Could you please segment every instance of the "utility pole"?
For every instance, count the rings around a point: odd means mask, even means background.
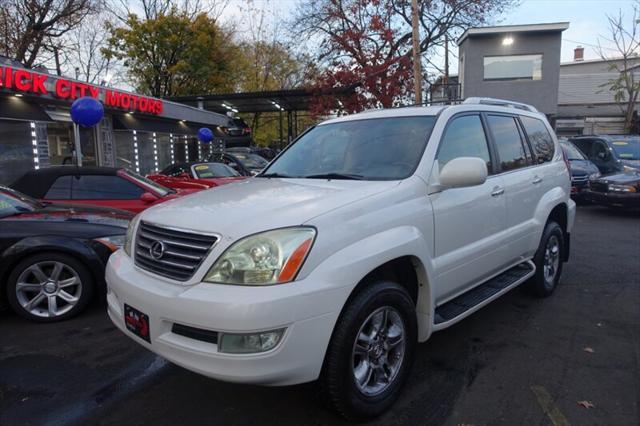
[[[412,24],[413,58],[413,69],[415,89],[415,104],[422,104],[421,66],[420,51],[419,19],[419,13],[417,0],[412,0]]]
[[[449,82],[449,46],[448,33],[445,33],[445,40],[444,49],[445,51],[444,74],[443,82],[446,86]]]

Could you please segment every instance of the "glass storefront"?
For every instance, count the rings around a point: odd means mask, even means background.
[[[9,185],[18,178],[26,171],[34,168],[34,147],[33,143],[32,130],[28,121],[0,120],[0,185]]]
[[[73,123],[64,121],[57,121],[46,124],[49,153],[49,161],[50,165],[64,165],[75,164],[73,156],[74,146],[74,140]],[[80,127],[80,137],[82,156],[83,154],[82,163],[85,166],[96,166],[98,163],[96,152],[96,144],[95,129]]]
[[[134,142],[134,134],[130,131],[114,131],[115,149],[115,166],[128,169],[135,172],[136,170],[136,159],[137,149],[134,145],[135,140]]]

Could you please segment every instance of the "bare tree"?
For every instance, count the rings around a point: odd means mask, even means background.
[[[109,35],[105,27],[106,22],[110,20],[110,15],[104,12],[86,18],[83,22],[83,25],[76,28],[69,32],[66,38],[67,46],[65,50],[65,58],[69,66],[74,68],[74,73],[77,68],[77,78],[85,81],[89,83],[98,84],[111,80],[114,76],[117,77],[114,73],[118,68],[118,64],[112,59],[106,56],[102,53],[102,49],[106,46]]]
[[[616,77],[610,80],[601,86],[612,92],[615,101],[620,104],[622,112],[625,118],[625,132],[632,132],[634,125],[634,115],[640,92],[640,79],[638,73],[640,66],[640,57],[638,56],[640,44],[640,36],[637,29],[640,12],[640,2],[636,1],[633,7],[633,13],[630,20],[626,21],[622,10],[616,15],[607,15],[609,26],[609,37],[600,37],[609,44],[616,47],[614,56],[606,54],[599,40],[598,45],[598,52],[601,58],[607,61],[609,70],[616,73]]]
[[[92,13],[97,8],[98,0],[2,0],[2,6],[0,10],[0,50],[4,55],[17,60],[30,67],[39,62],[43,62],[40,57],[49,45],[55,56],[57,51],[54,47],[57,41],[70,31],[78,26],[86,16]]]

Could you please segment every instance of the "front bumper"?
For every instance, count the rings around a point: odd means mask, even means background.
[[[601,192],[586,190],[583,193],[585,199],[593,203],[607,206],[631,208],[636,208],[640,207],[640,193],[625,193]]]
[[[175,284],[135,267],[131,259],[120,250],[112,256],[106,269],[108,313],[115,325],[141,345],[178,365],[206,376],[226,381],[267,385],[288,385],[316,380],[319,375],[332,331],[343,304],[349,293],[349,287],[336,287],[308,280],[267,287],[250,287],[203,283],[190,286]],[[246,333],[286,328],[283,338],[275,348],[267,352],[252,354],[232,354],[220,353],[216,344],[172,333],[173,323],[217,332]],[[150,344],[132,334],[124,325],[124,303],[149,315]]]

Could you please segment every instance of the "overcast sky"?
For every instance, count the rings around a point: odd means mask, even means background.
[[[563,22],[570,22],[570,28],[563,33],[562,54],[562,62],[571,61],[573,57],[573,49],[578,45],[582,45],[585,49],[585,59],[595,59],[599,57],[596,49],[599,37],[608,35],[608,26],[606,14],[617,14],[620,9],[627,15],[627,22],[631,20],[634,0],[521,0],[521,4],[500,17],[495,17],[499,25]],[[282,29],[285,18],[290,17],[299,0],[254,0],[250,3],[253,8],[265,10],[274,22]],[[247,0],[231,0],[223,15],[223,20],[234,20],[241,32],[246,20]],[[451,55],[451,73],[455,73],[457,66],[457,49],[454,44]],[[436,63],[442,63],[441,57]],[[605,40],[602,46],[607,47]],[[615,53],[612,49],[608,51]]]

